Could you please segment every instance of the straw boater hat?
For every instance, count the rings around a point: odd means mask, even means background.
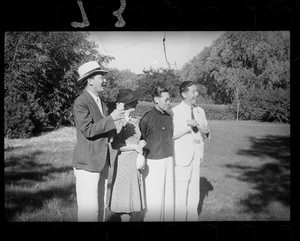
[[[78,72],[80,77],[79,78],[77,81],[78,84],[82,84],[86,78],[87,78],[93,74],[98,73],[103,75],[108,73],[109,72],[105,70],[101,68],[101,67],[97,61],[91,61],[82,65],[78,68]]]

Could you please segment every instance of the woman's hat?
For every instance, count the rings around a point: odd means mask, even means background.
[[[101,68],[101,67],[97,61],[91,61],[82,65],[78,68],[78,72],[80,77],[77,81],[78,84],[80,84],[87,78],[93,74],[98,73],[102,74],[106,74],[109,72],[105,70]]]
[[[134,90],[134,91],[130,89],[120,89],[118,94],[116,102],[118,103],[122,103],[127,104],[133,102],[137,100],[141,97],[142,97],[144,93],[145,92],[140,89]]]

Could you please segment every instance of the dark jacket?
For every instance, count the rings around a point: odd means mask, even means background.
[[[151,110],[146,113],[141,119],[139,123],[141,134],[141,139],[145,140],[148,144],[144,147],[146,152],[145,154],[148,159],[161,159],[173,156],[173,139],[172,141],[173,133],[173,123],[172,116],[167,112],[160,112],[157,108],[153,107]]]
[[[74,103],[73,110],[76,128],[77,136],[77,142],[73,154],[73,158],[72,162],[74,167],[77,169],[81,169],[93,172],[100,172],[103,168],[106,162],[110,158],[109,154],[111,150],[109,143],[109,137],[115,128],[116,128],[113,120],[111,116],[109,115],[105,117],[102,115],[95,101],[91,95],[85,90],[79,97],[77,97]],[[104,115],[107,115],[107,109],[106,105],[102,103]]]

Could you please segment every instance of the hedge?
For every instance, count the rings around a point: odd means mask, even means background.
[[[247,91],[243,94],[240,102],[239,119],[244,120],[253,120],[265,122],[271,122],[290,123],[290,93],[289,89],[284,90],[279,88],[280,89],[269,90],[257,89]],[[236,109],[236,102],[232,103],[232,108]]]
[[[219,105],[207,104],[203,104],[199,106],[204,109],[206,116],[207,120],[235,120],[235,116],[230,106],[226,105]]]
[[[228,105],[223,105],[203,104],[198,105],[205,110],[206,118],[209,120],[235,120],[235,118],[234,114],[231,109]],[[134,116],[139,117],[143,116],[147,111],[153,108],[154,104],[153,102],[144,102],[140,101],[136,109],[133,114]],[[171,103],[171,107],[175,106],[180,103]]]

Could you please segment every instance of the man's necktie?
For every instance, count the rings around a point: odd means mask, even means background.
[[[96,102],[99,109],[102,115],[104,116],[102,106],[101,101],[99,97],[97,97],[97,101]]]
[[[191,119],[195,119],[194,115],[193,110],[194,107],[192,105],[191,110]],[[191,127],[194,133],[195,131],[195,133],[198,132],[198,128],[196,126],[192,126],[194,127]]]

